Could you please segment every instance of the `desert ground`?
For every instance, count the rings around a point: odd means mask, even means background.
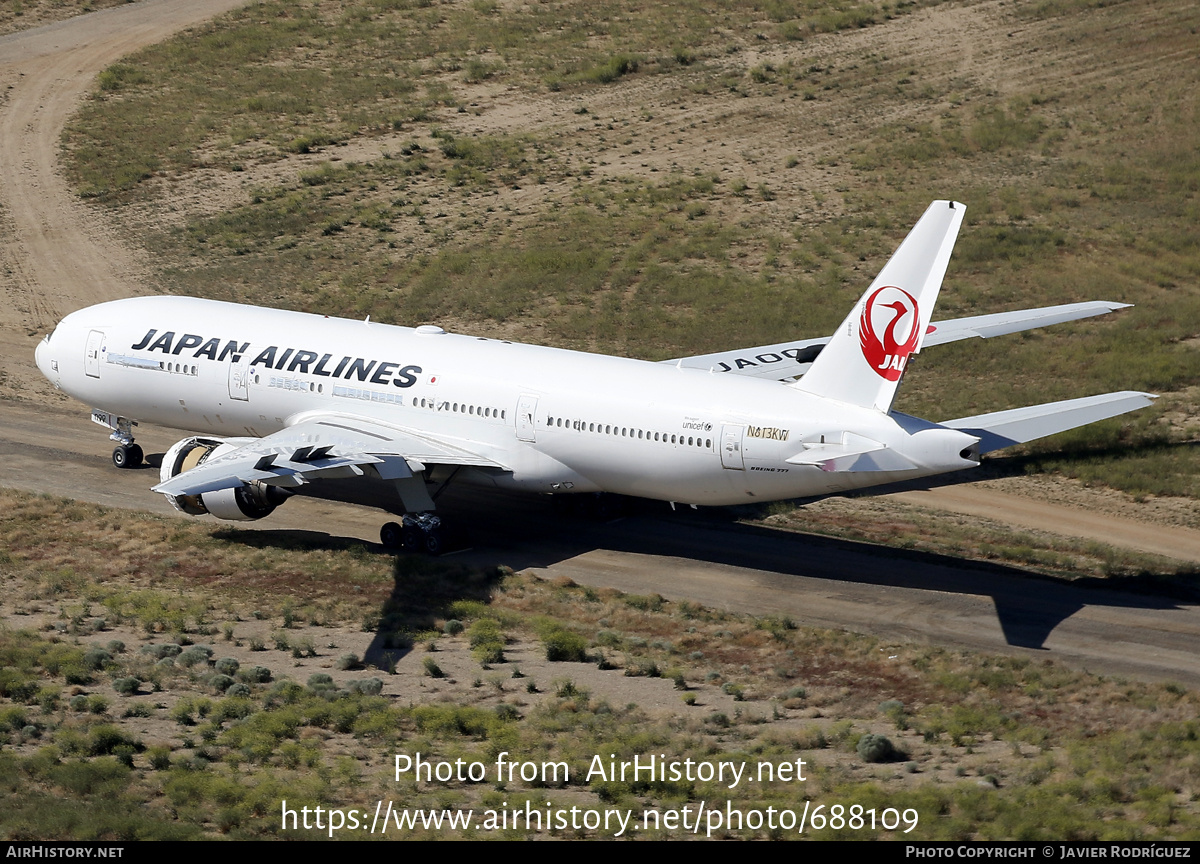
[[[681,512],[645,507],[606,525],[552,512],[544,502],[453,489],[445,509],[473,526],[471,547],[446,559],[470,568],[506,567],[548,583],[653,596],[734,613],[786,617],[798,625],[868,635],[884,646],[934,646],[1061,663],[1067,668],[1140,681],[1200,685],[1200,609],[1191,598],[1122,590],[1097,578],[1064,579],[1033,566],[813,534],[804,519],[939,522],[963,531],[1017,532],[1049,548],[1099,544],[1128,556],[1151,555],[1185,573],[1200,563],[1200,517],[1191,498],[1134,495],[1060,476],[999,469],[973,477],[803,504],[792,513]],[[362,136],[281,159],[239,150],[237,170],[164,170],[116,206],[80,195],[64,166],[63,131],[94,92],[99,73],[124,56],[242,5],[238,0],[145,0],[55,20],[50,4],[36,4],[27,22],[6,17],[0,45],[0,287],[0,486],[111,507],[184,520],[148,488],[157,480],[156,459],[181,433],[143,425],[137,433],[152,463],[138,472],[113,469],[106,433],[88,420],[88,409],[53,390],[32,365],[34,346],[62,315],[97,302],[171,289],[147,242],[244,204],[254,190],[289,182],[331,164],[364,165],[390,158],[416,136],[432,152],[437,142],[410,128]],[[880,119],[871,100],[804,98],[802,123],[778,108],[779,95],[730,91],[689,103],[649,74],[604,90],[537,93],[487,77],[467,87],[456,71],[446,77],[469,110],[445,111],[444,127],[461,136],[507,136],[528,131],[555,142],[558,166],[586,166],[587,178],[644,178],[699,164],[770,194],[723,196],[706,215],[733,224],[794,223],[801,228],[848,208],[838,149],[856,142],[857,130],[910,121],[902,101]],[[763,69],[853,67],[857,57],[881,57],[889,70],[919,69],[935,93],[983,86],[1004,96],[1067,87],[1099,86],[1106,76],[1144,72],[1137,57],[1111,58],[1115,68],[1082,75],[1069,61],[1084,50],[1070,41],[1054,46],[1055,16],[1015,19],[1001,0],[911,10],[882,26],[818,34],[795,44],[739,32],[727,37],[751,52],[707,59]],[[268,548],[374,546],[384,514],[363,507],[298,498],[252,529]],[[384,694],[421,692],[431,701],[462,692],[473,670],[466,644],[452,643],[439,655],[451,681],[430,680],[416,651],[405,655]],[[487,191],[486,205],[533,229],[540,208],[571,193],[566,175],[552,172],[543,183],[505,183]],[[666,713],[678,700],[667,681],[589,671],[581,684],[616,701]],[[529,341],[560,338],[541,315],[484,321],[450,311],[440,323]],[[413,238],[404,255],[434,254],[449,235],[424,231],[425,217],[415,207],[398,214],[393,231]],[[641,136],[597,149],[591,117],[642,118]],[[314,630],[316,642],[370,657],[374,637],[353,627]],[[53,603],[4,610],[10,628],[53,620]],[[528,675],[551,676],[530,643],[509,649]],[[704,705],[727,712],[740,711],[729,691],[695,685]],[[242,664],[255,659],[241,640],[269,638],[269,626],[237,625]],[[297,659],[294,674],[334,670],[327,651],[321,659]],[[886,250],[876,250],[847,266],[865,279]],[[1179,397],[1174,421],[1181,429],[1196,416]],[[756,267],[768,254],[751,243],[742,265]],[[1195,57],[1184,50],[1168,54],[1167,63],[1187,64]],[[167,738],[171,733],[147,721],[145,735]],[[778,154],[785,149],[796,162],[785,172]],[[479,240],[468,226],[452,242]],[[593,335],[581,347],[611,347]],[[138,639],[136,627],[117,636]]]

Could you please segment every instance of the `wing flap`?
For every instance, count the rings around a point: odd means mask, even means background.
[[[441,464],[506,469],[500,463],[424,432],[420,433],[354,417],[339,415],[322,415],[312,417],[215,457],[154,487],[153,491],[173,496],[197,495],[257,482],[269,485],[293,488],[317,479],[351,478],[362,476],[368,468],[384,480],[404,481],[428,465]]]

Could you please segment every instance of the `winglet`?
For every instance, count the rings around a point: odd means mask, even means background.
[[[920,351],[966,207],[953,201],[934,201],[880,272],[802,379],[790,386],[826,398],[888,412],[909,357]]]

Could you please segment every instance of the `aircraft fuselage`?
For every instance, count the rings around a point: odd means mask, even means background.
[[[183,297],[145,297],[100,304],[69,315],[37,349],[37,364],[55,385],[94,408],[136,420],[221,437],[264,437],[317,414],[360,417],[460,445],[501,465],[506,469],[467,469],[462,479],[540,493],[608,492],[693,504],[723,505],[815,495],[971,467],[979,460],[962,455],[977,439],[960,431],[812,395],[776,382],[629,359],[446,333],[436,327],[409,328]],[[861,436],[904,455],[915,467],[897,471],[839,472],[786,461],[814,446],[846,442],[846,435]]]

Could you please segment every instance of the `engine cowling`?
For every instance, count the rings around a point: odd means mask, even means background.
[[[167,499],[177,510],[192,515],[210,514],[217,518],[235,521],[250,521],[260,519],[268,515],[292,494],[281,488],[256,482],[231,488],[194,495],[166,495]],[[189,437],[177,442],[164,455],[160,470],[160,481],[165,482],[202,464],[209,459],[230,452],[255,440],[250,438],[228,438]]]

